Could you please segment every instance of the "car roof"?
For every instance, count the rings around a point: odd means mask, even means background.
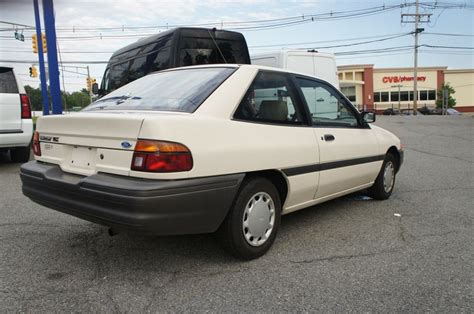
[[[211,64],[197,65],[181,67],[171,68],[159,71],[154,73],[170,71],[177,71],[187,69],[210,68],[221,68],[225,67],[230,68],[249,68],[259,70],[265,70],[279,72],[294,74],[310,77],[314,77],[305,73],[293,71],[288,70],[280,68],[265,66],[260,65],[238,64],[227,64]]]

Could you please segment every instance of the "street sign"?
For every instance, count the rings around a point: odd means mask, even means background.
[[[15,31],[14,35],[15,39],[20,40],[18,41],[23,41],[24,43],[24,35],[22,33],[18,33],[18,31]]]

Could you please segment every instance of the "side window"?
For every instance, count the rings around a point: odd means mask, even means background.
[[[299,107],[296,103],[296,92],[289,81],[288,76],[282,73],[264,71],[258,74],[240,104],[234,116],[236,119],[284,124],[302,124],[303,118]]]
[[[312,80],[297,78],[297,82],[306,101],[313,121],[313,125],[323,125],[349,127],[354,127],[358,126],[358,120],[355,113],[347,102],[342,100],[335,90],[328,85]]]
[[[7,68],[1,67],[0,70],[0,93],[18,93],[18,88],[17,83],[15,77],[11,68]]]

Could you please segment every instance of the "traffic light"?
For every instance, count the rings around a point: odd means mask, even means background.
[[[32,48],[34,53],[38,53],[37,39],[37,35],[35,34],[33,34],[32,37]]]
[[[43,53],[47,53],[47,50],[46,37],[44,33],[41,34],[42,39],[42,43]]]
[[[89,91],[91,91],[92,85],[92,79],[89,77],[87,77],[86,80],[86,89]]]
[[[29,69],[29,73],[30,77],[36,78],[37,76],[38,78],[38,73],[36,68],[33,64]]]

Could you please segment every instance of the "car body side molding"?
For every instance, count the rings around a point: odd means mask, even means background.
[[[282,169],[286,176],[292,176],[321,171],[350,166],[367,163],[384,160],[385,154],[379,155],[359,158],[343,160],[331,162],[308,165]]]

